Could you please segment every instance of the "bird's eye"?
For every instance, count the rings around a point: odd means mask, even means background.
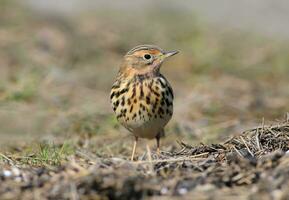
[[[145,54],[144,57],[144,59],[149,60],[153,57],[149,54]]]

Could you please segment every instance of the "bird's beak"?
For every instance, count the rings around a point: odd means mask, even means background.
[[[164,58],[167,58],[175,55],[179,53],[179,51],[175,50],[173,51],[168,51],[164,53]]]

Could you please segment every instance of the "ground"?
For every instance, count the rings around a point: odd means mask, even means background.
[[[150,198],[167,199],[188,198],[194,196],[200,199],[225,198],[254,199],[267,198],[284,199],[288,198],[288,155],[289,127],[288,123],[289,97],[288,83],[289,77],[289,42],[237,30],[226,30],[203,22],[191,13],[179,13],[172,8],[153,8],[146,12],[134,13],[133,19],[130,14],[108,11],[85,13],[74,16],[43,15],[36,13],[14,1],[3,0],[0,4],[0,92],[1,184],[0,195],[2,199],[142,199]],[[162,156],[155,155],[155,141],[141,140],[137,150],[137,162],[129,162],[133,139],[131,135],[117,123],[109,104],[109,92],[122,57],[130,48],[142,43],[152,43],[168,50],[181,50],[180,54],[173,58],[162,67],[162,72],[172,84],[176,98],[173,118],[166,128],[166,137],[162,139]],[[151,145],[153,161],[149,161],[145,149],[146,142]],[[138,23],[134,23],[134,18],[139,18]]]

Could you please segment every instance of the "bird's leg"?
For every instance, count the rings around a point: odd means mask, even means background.
[[[160,156],[160,137],[158,136],[156,137],[157,147],[157,155]]]
[[[160,138],[164,136],[165,134],[165,133],[163,129],[156,135],[155,139],[156,137],[157,147],[157,155],[160,156]]]
[[[135,137],[134,144],[133,145],[133,149],[131,157],[131,161],[135,160],[134,159],[134,156],[136,149],[138,138],[139,137]]]

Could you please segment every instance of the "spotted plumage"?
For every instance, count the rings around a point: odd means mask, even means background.
[[[156,137],[159,151],[159,143],[160,137],[164,135],[164,128],[171,118],[173,114],[173,91],[168,81],[159,71],[161,65],[165,59],[177,53],[177,51],[166,52],[158,47],[151,45],[142,45],[134,48],[126,54],[121,65],[117,78],[112,87],[110,95],[111,104],[114,112],[115,112],[117,120],[135,136],[135,142],[131,159],[133,159],[137,140],[139,137],[151,139]]]
[[[118,86],[117,89],[112,89],[111,94],[111,101],[113,109],[116,114],[118,121],[125,127],[132,132],[137,136],[150,139],[155,138],[171,118],[173,113],[173,95],[171,87],[165,78],[161,75],[158,77],[149,77],[145,79],[141,79],[137,76],[130,80],[122,81],[118,81],[114,84],[119,84],[119,88]],[[160,86],[157,93],[155,87],[158,87],[159,84]],[[155,118],[152,117],[156,114]]]

